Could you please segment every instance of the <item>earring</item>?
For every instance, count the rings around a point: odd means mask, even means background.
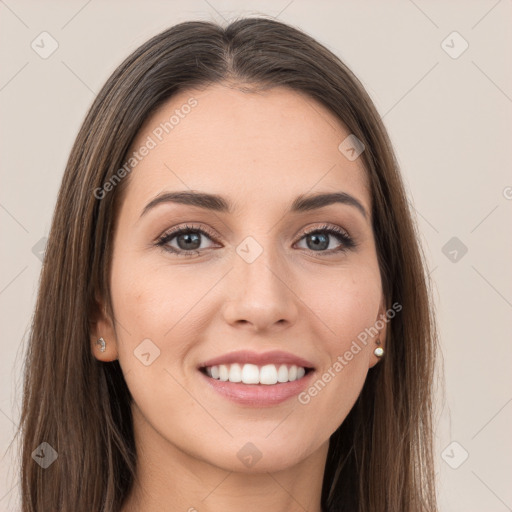
[[[106,348],[106,344],[105,340],[101,337],[97,340],[96,344],[99,345],[100,345],[100,350],[101,352],[105,352]]]
[[[382,347],[378,346],[375,348],[374,353],[375,356],[380,358],[381,357],[384,355],[384,351]],[[377,340],[377,345],[380,345],[380,340]]]

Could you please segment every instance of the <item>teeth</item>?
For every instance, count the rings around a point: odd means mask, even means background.
[[[282,383],[284,382],[288,382],[290,373],[286,365],[280,365],[280,366],[277,372],[277,381]],[[295,379],[291,379],[289,380],[293,380]]]
[[[240,365],[235,363],[236,364],[232,364],[229,370],[229,377],[228,381],[236,383],[242,381],[242,369]]]
[[[305,368],[294,365],[288,366],[284,364],[277,365],[269,364],[259,367],[253,364],[243,364],[234,363],[230,365],[217,365],[205,368],[207,375],[217,380],[248,384],[254,384],[273,385],[277,383],[285,383],[300,379],[305,376]]]
[[[275,365],[270,364],[262,367],[260,371],[259,378],[261,384],[269,385],[276,384],[278,379],[278,371]]]
[[[259,370],[257,366],[252,364],[245,364],[242,369],[242,374],[241,379],[244,384],[259,384]]]
[[[227,381],[229,377],[229,371],[227,366],[225,365],[220,365],[219,368],[219,379],[222,381]]]

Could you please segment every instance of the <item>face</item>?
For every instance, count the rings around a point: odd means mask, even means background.
[[[157,439],[161,450],[184,454],[229,471],[274,471],[290,467],[326,447],[329,437],[341,424],[358,397],[370,367],[379,361],[373,353],[378,338],[384,344],[385,325],[378,335],[365,335],[385,311],[371,217],[372,208],[368,180],[361,158],[349,159],[337,148],[350,133],[326,108],[303,94],[282,87],[254,94],[216,84],[202,90],[181,91],[145,123],[129,153],[138,152],[116,223],[110,284],[116,329],[106,316],[96,322],[93,344],[100,335],[108,341],[105,353],[93,348],[96,358],[106,361],[118,358],[133,399],[134,425],[140,439]],[[296,199],[321,194],[340,194],[341,200],[313,208],[293,208]],[[178,192],[212,194],[222,198],[203,200],[203,208],[196,199],[166,200],[164,194]]]

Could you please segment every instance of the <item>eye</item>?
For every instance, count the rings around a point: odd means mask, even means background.
[[[341,252],[354,248],[356,245],[353,239],[342,229],[336,226],[323,225],[325,226],[308,231],[304,233],[300,240],[306,239],[307,248],[309,252],[321,252],[329,254]],[[335,237],[340,243],[338,247],[329,249],[330,243],[330,238]]]
[[[156,241],[156,245],[171,253],[181,256],[188,257],[201,254],[199,253],[206,248],[201,248],[201,238],[204,237],[215,241],[215,236],[206,229],[187,225],[176,228],[164,234]],[[303,234],[300,240],[307,239],[307,251],[314,253],[322,253],[331,254],[345,251],[353,248],[357,245],[352,238],[342,229],[336,226],[323,225],[322,227],[310,230]],[[340,246],[329,249],[330,241],[333,237],[338,240]],[[178,247],[171,245],[171,242],[175,242]]]
[[[164,234],[157,240],[156,245],[168,251],[181,256],[192,256],[200,253],[201,238],[204,237],[214,239],[214,236],[206,230],[198,227],[190,226],[186,225],[186,226],[178,228]],[[175,239],[178,247],[174,247],[169,243]]]

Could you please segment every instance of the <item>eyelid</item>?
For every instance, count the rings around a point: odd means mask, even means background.
[[[338,231],[343,234],[344,234],[348,237],[350,237],[350,235],[348,231],[340,226],[333,224],[328,223],[324,223],[320,226],[315,226],[310,228],[306,228],[302,233],[301,237],[308,234],[314,233],[318,231],[324,231],[331,230]]]
[[[358,244],[355,240],[346,229],[334,224],[325,223],[321,226],[314,227],[303,231],[298,241],[299,242],[306,236],[310,235],[317,232],[326,232],[333,236],[337,238],[341,238],[341,242],[344,247],[340,249],[335,249],[328,251],[319,251],[327,255],[340,252],[343,252],[349,249],[354,249]],[[310,252],[316,252],[315,250]]]
[[[170,237],[172,238],[182,232],[193,231],[202,233],[206,235],[214,241],[217,242],[218,238],[216,234],[211,230],[203,225],[192,225],[187,223],[187,224],[174,227],[167,230],[162,234],[158,236],[155,243],[158,244],[164,245],[164,241]]]
[[[317,232],[328,232],[330,236],[338,238],[342,246],[341,248],[332,249],[327,251],[318,251],[318,254],[333,255],[354,248],[358,245],[347,230],[335,224],[323,223],[322,225],[304,229],[297,240],[294,245],[300,242],[304,237]],[[166,250],[165,247],[169,240],[182,233],[187,231],[198,232],[207,236],[215,243],[219,242],[217,235],[209,228],[204,225],[193,225],[187,224],[174,227],[166,231],[156,239],[155,244]],[[172,253],[183,255],[198,254],[206,249],[185,251],[184,249],[179,251],[168,249]],[[306,251],[314,253],[316,252],[306,248]]]

